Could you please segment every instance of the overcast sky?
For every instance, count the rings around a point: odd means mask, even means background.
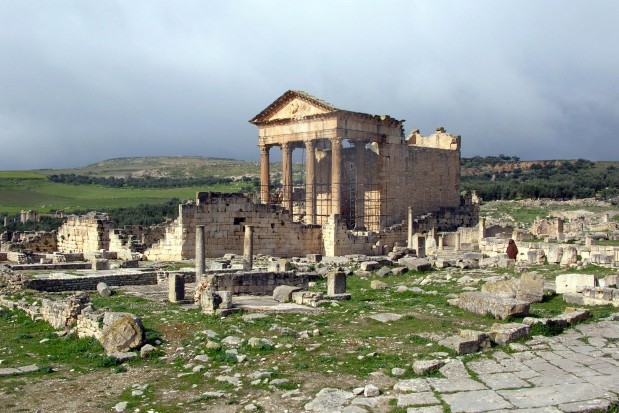
[[[527,159],[564,159],[619,160],[619,23],[619,4],[616,0],[420,1],[409,0],[215,1],[111,1],[64,1],[0,0],[0,170],[76,167],[111,158],[162,155],[193,155],[258,160],[257,128],[247,122],[288,89],[301,89],[343,109],[406,119],[406,133],[418,128],[426,136],[439,126],[462,136],[462,156],[507,154]]]

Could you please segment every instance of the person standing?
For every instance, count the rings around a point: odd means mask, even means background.
[[[506,252],[507,254],[509,259],[513,259],[516,260],[516,258],[518,254],[518,249],[513,239],[509,239],[507,248]]]

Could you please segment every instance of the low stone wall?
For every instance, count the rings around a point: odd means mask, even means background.
[[[619,266],[619,248],[612,246],[602,246],[594,245],[590,246],[574,244],[541,242],[517,242],[519,253],[516,261],[523,261],[535,264],[540,264],[546,262],[550,264],[555,264],[568,265],[577,263],[577,256],[580,256],[581,260],[587,260],[592,263],[607,266]],[[485,254],[491,257],[504,254],[507,247],[507,239],[491,237],[486,237],[481,240],[480,245],[480,251]]]
[[[83,338],[92,337],[98,340],[101,337],[104,314],[103,312],[86,311],[82,311],[77,318],[76,330],[79,338]]]
[[[287,285],[300,287],[304,289],[308,289],[308,284],[311,274],[297,274],[293,271],[289,272],[220,272],[208,274],[211,281],[210,288],[216,291],[231,291],[235,294],[268,295],[272,295],[275,288],[280,285]]]
[[[94,291],[99,282],[103,282],[110,286],[139,285],[156,285],[158,279],[156,271],[141,272],[112,275],[88,276],[77,276],[58,278],[41,278],[25,281],[24,285],[28,288],[41,291],[53,292],[70,291]]]
[[[580,293],[564,293],[563,297],[566,303],[580,305],[612,305],[615,307],[619,307],[619,289],[613,288],[591,287],[584,287]]]
[[[9,300],[4,297],[0,297],[0,306],[12,309],[18,309],[23,311],[34,320],[39,317],[57,329],[68,327],[76,322],[80,314],[89,304],[89,297],[85,294],[80,294],[64,300],[56,301],[48,299],[42,299],[41,304],[30,304],[23,300],[19,301],[15,301]]]
[[[70,263],[48,264],[23,264],[9,265],[9,268],[13,270],[70,270],[74,270],[91,269],[93,264],[88,262],[86,263]]]
[[[64,328],[74,324],[77,320],[78,316],[89,303],[89,297],[85,294],[62,301],[54,301],[47,299],[43,299],[41,303],[40,313],[43,319],[55,328]]]

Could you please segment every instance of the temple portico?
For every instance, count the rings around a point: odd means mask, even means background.
[[[443,128],[438,128],[435,134],[426,138],[416,131],[407,139],[404,135],[403,120],[398,120],[386,115],[374,115],[343,110],[301,91],[289,90],[249,121],[258,127],[258,145],[261,153],[260,202],[266,204],[279,204],[291,213],[294,220],[309,224],[323,225],[330,216],[335,215],[346,224],[348,229],[378,231],[407,219],[407,208],[412,204],[419,213],[432,212],[440,207],[460,205],[459,174],[460,138],[446,133]],[[270,150],[274,147],[280,148],[282,153],[282,167],[281,190],[271,182]],[[302,180],[297,176],[296,186],[293,168],[293,150],[304,150]]]

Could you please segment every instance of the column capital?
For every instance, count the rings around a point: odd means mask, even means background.
[[[341,143],[343,139],[342,137],[332,137],[327,139],[331,140],[330,141],[332,145],[335,144],[341,144]]]
[[[268,154],[270,150],[271,146],[272,145],[266,144],[259,144],[259,149],[261,154]]]
[[[309,150],[315,148],[316,144],[315,140],[311,139],[307,140],[305,140],[303,141],[307,150]]]
[[[284,151],[290,151],[292,148],[293,147],[291,142],[282,142],[281,145],[281,150]]]

